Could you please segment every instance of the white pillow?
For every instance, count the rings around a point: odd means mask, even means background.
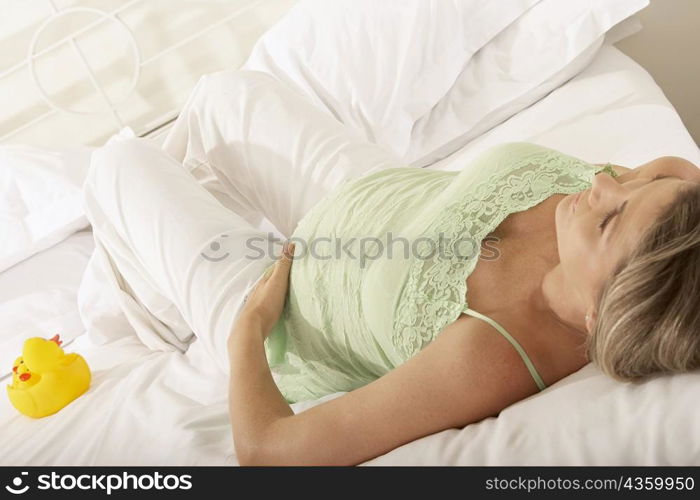
[[[535,102],[574,76],[589,64],[602,44],[607,31],[648,4],[648,0],[543,0],[519,18],[478,52],[464,69],[450,90],[431,111],[417,121],[412,131],[410,148],[403,158],[414,166],[426,166],[452,153],[467,143]]]
[[[388,146],[401,156],[406,152],[414,122],[426,113],[442,98],[473,55],[495,36],[540,0],[464,0],[458,1],[428,0],[304,0],[297,5],[258,41],[243,69],[265,72],[306,93],[316,105],[328,111],[342,122],[363,132],[368,140]]]
[[[687,466],[700,464],[700,402],[697,396],[697,388],[700,383],[700,370],[669,376],[655,376],[641,384],[621,383],[601,374],[598,368],[591,363],[538,394],[516,403],[503,410],[496,418],[490,417],[460,429],[449,429],[414,441],[370,461],[365,465],[420,466],[424,465],[481,466]]]
[[[4,145],[0,147],[0,242],[0,272],[37,253],[58,243],[74,232],[88,226],[82,207],[82,183],[87,171],[92,148],[79,148],[60,151],[43,149],[28,146]]]

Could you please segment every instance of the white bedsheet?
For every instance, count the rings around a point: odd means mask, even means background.
[[[85,330],[79,313],[76,300],[77,292],[85,266],[94,246],[91,230],[75,233],[62,242],[19,263],[0,274],[0,379],[10,373],[13,362],[20,353],[25,339],[34,336],[43,336],[50,337],[58,333],[66,345],[73,339],[83,334]],[[1,399],[5,398],[4,391]]]
[[[35,421],[20,415],[0,396],[0,465],[223,465],[236,463],[228,419],[225,381],[213,379],[187,356],[173,352],[151,352],[134,336],[100,346],[91,346],[87,336],[80,337],[66,349],[84,354],[94,373],[90,391],[54,416]],[[496,465],[603,465],[700,464],[700,420],[694,417],[699,410],[695,389],[700,381],[700,373],[660,378],[637,387],[610,381],[589,365],[543,392],[504,410],[498,418],[489,418],[461,429],[449,430],[409,443],[367,464]],[[680,155],[700,165],[700,152],[659,88],[642,68],[613,48],[605,47],[590,67],[567,84],[431,168],[457,169],[482,149],[502,141],[527,140],[556,148],[592,162],[609,161],[632,167],[660,155]],[[26,275],[15,274],[10,284],[32,279],[32,287],[41,287],[41,276],[29,266],[40,254],[27,261]],[[4,276],[0,274],[0,297],[16,296]],[[63,256],[53,263],[58,270],[64,263]],[[311,404],[294,405],[295,412]]]

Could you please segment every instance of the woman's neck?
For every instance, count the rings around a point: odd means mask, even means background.
[[[541,313],[548,315],[558,323],[576,335],[587,335],[584,316],[584,309],[563,276],[561,265],[557,263],[551,270],[544,275],[541,284],[532,292],[531,301],[533,307]]]

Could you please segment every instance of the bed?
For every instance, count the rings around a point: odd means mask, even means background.
[[[90,391],[56,414],[36,421],[18,414],[4,396],[0,398],[1,465],[237,465],[227,410],[226,379],[212,378],[181,352],[150,351],[135,335],[117,335],[98,344],[85,330],[77,305],[81,282],[94,245],[89,227],[81,227],[0,273],[0,320],[4,369],[27,335],[49,336],[58,331],[67,339],[66,349],[83,354],[94,372]],[[613,382],[590,364],[536,395],[509,407],[493,418],[419,439],[363,464],[369,465],[700,465],[700,420],[695,417],[700,408],[697,397],[700,372],[656,378],[639,385]],[[412,141],[390,136],[386,141],[416,166],[453,171],[487,147],[501,142],[526,140],[564,151],[594,163],[611,162],[632,167],[663,155],[680,156],[700,165],[700,151],[660,88],[642,67],[613,47],[609,36],[580,71],[506,119],[497,119],[497,124],[432,156],[411,147]],[[341,393],[317,401],[294,404],[296,413]],[[85,162],[87,157],[78,155],[71,162]],[[7,382],[6,369],[0,375]],[[164,134],[152,140],[163,141]]]

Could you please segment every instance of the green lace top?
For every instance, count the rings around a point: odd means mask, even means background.
[[[594,175],[602,170],[616,176],[610,164],[601,167],[532,143],[516,142],[497,145],[482,153],[460,171],[450,172],[416,168],[391,168],[346,181],[320,201],[300,221],[291,238],[296,243],[295,258],[290,274],[289,294],[282,315],[265,343],[268,362],[279,389],[289,403],[318,398],[339,391],[349,391],[375,380],[415,355],[464,312],[489,322],[516,347],[541,390],[546,386],[519,344],[499,324],[469,308],[466,301],[466,280],[476,265],[483,241],[509,214],[529,209],[554,194],[573,194],[588,188]]]

